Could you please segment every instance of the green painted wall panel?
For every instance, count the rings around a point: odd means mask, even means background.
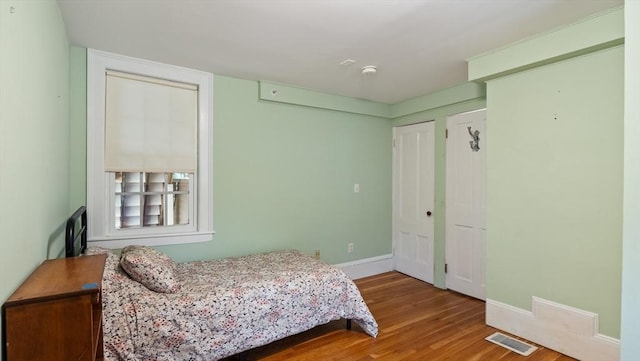
[[[339,263],[387,254],[391,253],[391,126],[388,119],[275,102],[258,100],[258,82],[215,76],[214,86],[214,226],[216,233],[213,241],[201,244],[161,247],[164,251],[180,260],[228,256],[286,248],[296,248],[310,254],[317,249],[321,251],[321,258],[331,263]],[[355,251],[347,254],[347,245],[350,241],[355,244]],[[360,184],[360,193],[353,193],[354,182]]]
[[[87,125],[86,121],[87,117],[86,87],[87,71],[87,53],[85,48],[72,46],[70,49],[70,100],[69,119],[70,125],[69,129],[70,189],[70,205],[69,214],[73,213],[79,206],[86,205],[86,133]]]
[[[57,4],[54,0],[30,1],[13,1],[5,0],[0,3],[0,279],[0,303],[4,301],[43,259],[57,257],[64,248],[63,236],[64,226],[69,207],[69,140],[68,136],[69,78],[69,46],[64,25]]]
[[[303,89],[282,84],[260,81],[259,84],[259,92],[261,100],[313,107],[323,109],[388,118],[390,117],[390,105],[361,99],[319,92]]]
[[[468,79],[472,81],[486,80],[505,75],[587,53],[621,44],[624,40],[624,13],[623,8],[614,8],[551,31],[535,35],[504,47],[468,59]]]
[[[425,95],[414,98],[395,104],[391,105],[391,114],[394,119],[408,116],[412,114],[428,111],[441,107],[447,107],[454,104],[466,102],[478,99],[484,99],[486,94],[486,88],[484,83],[467,82],[456,86]]]
[[[526,310],[531,309],[531,295],[600,314],[600,333],[619,338],[620,317],[621,229],[622,225],[623,47],[616,47],[490,81],[487,88],[488,110],[487,132],[489,138],[487,164],[487,297]]]

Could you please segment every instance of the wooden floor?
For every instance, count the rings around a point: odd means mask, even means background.
[[[428,284],[396,272],[390,272],[355,281],[372,313],[379,324],[379,334],[375,339],[367,335],[354,323],[351,331],[345,330],[345,320],[335,321],[308,331],[250,351],[246,354],[247,360],[273,361],[277,360],[300,361],[336,360],[347,361],[374,360],[406,361],[468,360],[536,361],[549,360],[567,361],[575,359],[541,347],[527,358],[483,339],[498,330],[485,325],[485,303],[457,293],[438,289]],[[231,361],[238,358],[231,357],[225,360]]]

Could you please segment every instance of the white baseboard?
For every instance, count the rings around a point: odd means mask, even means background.
[[[490,299],[486,299],[486,324],[531,341],[569,356],[585,361],[597,361],[620,360],[620,340],[607,336],[598,333],[598,315],[593,313],[553,302],[536,297],[532,297],[532,312],[528,311]]]
[[[393,270],[393,265],[392,254],[380,256],[348,262],[339,264],[335,264],[335,266],[341,269],[352,279],[356,279],[375,275]]]

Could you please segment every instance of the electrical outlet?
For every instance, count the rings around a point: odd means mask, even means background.
[[[352,243],[348,243],[348,253],[352,253],[354,250],[354,243],[350,242]]]
[[[320,259],[320,250],[315,250],[314,257],[316,259]]]

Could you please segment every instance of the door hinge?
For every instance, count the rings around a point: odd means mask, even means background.
[[[445,129],[445,138],[448,138],[448,129]]]
[[[395,137],[392,141],[392,147],[395,148],[396,144]]]
[[[444,273],[446,274],[448,271],[448,264],[445,263],[444,268]]]

